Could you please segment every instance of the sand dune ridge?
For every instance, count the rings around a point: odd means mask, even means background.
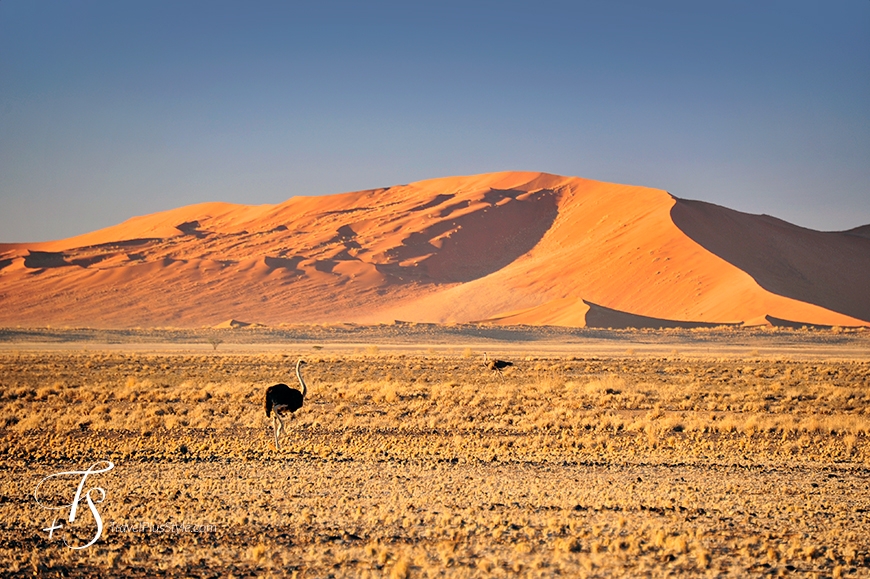
[[[662,190],[532,172],[504,172],[433,180],[322,197],[293,197],[280,204],[251,206],[222,203],[203,203],[130,219],[119,225],[60,241],[0,245],[0,325],[59,325],[105,327],[166,326],[212,326],[231,320],[272,324],[345,322],[380,323],[398,319],[421,322],[470,322],[644,327],[786,322],[830,326],[869,325],[870,243],[865,227],[833,234],[808,230],[768,216],[749,215],[707,203],[678,199]]]

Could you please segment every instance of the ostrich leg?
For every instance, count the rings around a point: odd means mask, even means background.
[[[276,450],[280,449],[279,439],[283,424],[280,417],[278,413],[276,412],[273,417],[273,428],[275,435],[275,442]]]

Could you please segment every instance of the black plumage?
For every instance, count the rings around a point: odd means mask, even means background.
[[[265,408],[266,416],[270,417],[273,407],[276,413],[282,413],[286,411],[294,412],[302,407],[304,398],[301,392],[282,383],[268,387],[266,391],[265,402]]]
[[[484,352],[484,366],[488,368],[489,370],[497,372],[503,381],[504,379],[502,372],[503,369],[513,365],[513,362],[495,359],[489,360],[486,352]]]
[[[292,414],[302,407],[307,389],[301,374],[301,366],[305,364],[305,360],[299,359],[296,366],[296,375],[300,385],[301,391],[282,383],[268,387],[265,394],[265,412],[267,417],[272,416],[276,450],[280,448],[279,443],[280,434],[284,427],[282,417],[286,413]]]

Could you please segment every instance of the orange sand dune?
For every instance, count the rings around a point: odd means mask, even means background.
[[[254,206],[206,203],[134,218],[115,226],[65,240],[41,243],[0,245],[0,325],[54,325],[108,327],[165,326],[187,327],[214,326],[236,318],[265,324],[406,321],[514,323],[620,327],[691,327],[695,325],[774,322],[835,326],[867,325],[870,318],[870,241],[866,227],[840,233],[813,232],[766,216],[748,215],[700,202],[679,200],[661,190],[538,173],[508,172],[422,181],[400,186],[321,197],[294,197],[281,204]]]

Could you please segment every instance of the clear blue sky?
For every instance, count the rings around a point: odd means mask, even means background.
[[[768,213],[813,229],[843,229],[870,223],[870,0],[804,1],[797,0],[526,2],[379,2],[107,1],[0,0],[0,242],[58,239],[117,223],[129,217],[203,201],[275,203],[295,195],[329,194],[445,176],[505,170],[531,170],[663,188],[680,197],[703,200],[754,213]]]

